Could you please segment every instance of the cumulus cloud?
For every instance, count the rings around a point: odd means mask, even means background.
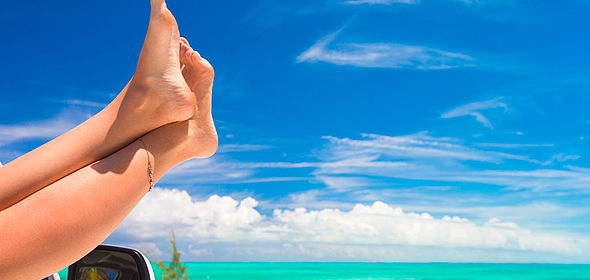
[[[155,242],[134,242],[129,244],[130,247],[136,248],[142,251],[147,253],[149,255],[162,255],[163,253],[162,251]]]
[[[259,221],[263,218],[254,208],[259,203],[250,197],[238,202],[230,197],[211,196],[207,201],[195,201],[184,191],[155,188],[133,211],[127,218],[121,227],[131,234],[140,238],[159,237],[167,236],[170,228],[176,229],[176,234],[180,236],[187,236],[201,239],[220,241],[225,239],[234,241],[238,238],[247,238],[251,231],[251,225]]]
[[[415,46],[402,44],[384,43],[355,43],[335,44],[331,46],[333,42],[341,31],[340,30],[324,37],[307,50],[297,57],[297,62],[323,62],[338,65],[344,65],[375,68],[406,68],[426,70],[447,69],[452,68],[473,66],[473,58],[467,55],[421,46]]]
[[[256,208],[259,202],[249,197],[240,201],[231,198],[214,195],[203,201],[195,200],[185,191],[155,188],[133,211],[123,223],[118,230],[141,240],[167,236],[169,228],[173,227],[179,238],[188,238],[202,243],[214,242],[262,244],[271,242],[278,244],[312,244],[373,246],[378,245],[429,246],[447,248],[470,248],[549,252],[572,254],[581,253],[580,240],[571,236],[542,232],[534,232],[519,227],[513,223],[501,221],[493,218],[483,224],[478,224],[461,217],[450,217],[436,218],[426,213],[405,212],[401,209],[379,201],[369,204],[358,204],[348,211],[329,208],[317,210],[308,210],[304,208],[288,209],[274,209],[271,215],[263,215]],[[199,255],[211,253],[205,248],[199,248],[193,253]]]
[[[518,228],[518,225],[516,223],[508,222],[502,222],[500,219],[496,218],[492,218],[483,225],[494,227],[506,228],[510,228],[514,229]]]
[[[493,129],[493,126],[487,117],[484,116],[480,111],[499,108],[503,108],[506,112],[508,109],[507,103],[501,102],[501,98],[494,98],[494,99],[478,102],[474,102],[470,103],[460,106],[442,114],[440,118],[454,118],[464,116],[470,116],[475,118],[475,120],[479,122],[486,127]]]

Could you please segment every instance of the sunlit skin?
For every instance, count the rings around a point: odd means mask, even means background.
[[[135,75],[118,97],[102,111],[81,125],[43,146],[0,168],[0,226],[0,279],[40,279],[61,269],[81,258],[109,236],[149,190],[149,182],[147,170],[148,156],[154,168],[154,178],[157,182],[169,169],[186,160],[211,156],[217,150],[217,135],[211,113],[211,101],[214,72],[210,64],[191,48],[186,40],[180,38],[175,20],[163,1],[153,1],[148,31]],[[137,139],[140,135],[147,148]]]
[[[81,168],[112,153],[146,133],[165,124],[189,119],[193,116],[196,100],[182,74],[179,56],[181,51],[179,46],[180,38],[176,22],[164,1],[152,1],[152,9],[148,30],[135,73],[128,84],[116,98],[103,110],[85,122],[57,138],[9,163],[0,170],[0,210],[7,208],[40,189]],[[194,81],[201,79],[189,73]],[[33,170],[37,172],[22,172]],[[195,70],[191,72],[203,71]]]

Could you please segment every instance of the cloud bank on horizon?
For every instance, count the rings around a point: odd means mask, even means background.
[[[379,201],[368,204],[356,204],[349,211],[329,208],[310,211],[303,207],[292,209],[274,209],[271,215],[261,214],[256,208],[259,202],[250,197],[238,201],[228,196],[213,195],[202,201],[195,200],[184,190],[155,188],[134,210],[118,229],[116,233],[129,235],[155,249],[153,242],[167,237],[169,228],[174,228],[177,237],[182,240],[192,240],[194,244],[230,244],[235,248],[240,248],[241,243],[260,245],[263,252],[269,243],[282,244],[283,249],[311,257],[335,257],[333,248],[353,244],[360,246],[374,246],[441,247],[451,251],[468,249],[489,250],[489,254],[495,255],[493,250],[535,252],[559,255],[579,255],[590,251],[590,240],[582,236],[565,235],[558,233],[530,231],[511,222],[504,222],[496,217],[480,224],[458,216],[435,218],[427,213],[406,212],[401,209]],[[382,256],[364,256],[348,257],[354,261],[395,261],[397,257],[389,258]],[[308,252],[299,250],[306,246],[318,244],[329,245],[330,250]],[[270,254],[259,259],[284,259],[282,250],[279,254]],[[202,249],[194,255],[200,255],[204,252],[215,253],[210,249]],[[224,251],[229,249],[222,246],[213,250]],[[425,256],[424,261],[436,260]],[[462,260],[468,261],[471,256]]]

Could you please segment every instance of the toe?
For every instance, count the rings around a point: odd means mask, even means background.
[[[159,10],[164,7],[165,9],[166,5],[165,0],[151,0],[150,3],[153,11],[154,10]]]
[[[208,72],[208,68],[212,68],[208,62],[208,61],[201,57],[199,53],[196,51],[191,51],[190,54],[190,59],[189,59],[191,67],[199,72],[203,73],[204,72]]]
[[[181,41],[179,44],[179,59],[181,67],[181,70],[184,66],[185,62],[183,56],[184,58],[184,53],[187,51],[188,47]]]
[[[181,64],[191,64],[190,58],[191,50],[190,46],[187,45],[181,41],[179,45],[180,47],[180,56],[179,56]]]
[[[185,38],[181,37],[180,39],[181,61],[182,62],[192,67],[196,67],[198,64],[200,58],[200,54],[194,50],[190,46],[188,42]]]
[[[193,50],[191,47],[188,47],[188,50],[185,52],[186,64],[194,68],[198,67],[200,56],[198,52]]]
[[[190,46],[190,45],[187,39],[183,37],[180,37],[181,44],[182,43],[183,43],[188,46]]]
[[[194,62],[192,63],[198,63],[201,57],[199,53],[196,51],[192,50],[192,52],[190,53],[192,61]]]
[[[152,15],[155,15],[164,13],[167,9],[167,8],[166,4],[164,0],[151,0],[151,11]]]
[[[209,75],[213,75],[213,68],[209,62],[205,59],[201,57],[200,53],[194,50],[189,44],[187,39],[181,36],[180,41],[180,60],[182,64],[189,68],[193,71],[209,73]]]
[[[179,44],[180,49],[180,53],[183,54],[189,51],[190,50],[190,46],[189,46],[183,42],[181,41]]]

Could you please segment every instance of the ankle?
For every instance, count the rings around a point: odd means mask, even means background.
[[[175,166],[191,158],[187,153],[186,149],[189,138],[183,132],[188,125],[188,121],[183,121],[165,125],[145,135],[142,138],[148,148],[149,153],[151,156],[155,181],[159,180],[166,172]]]
[[[189,140],[186,147],[186,154],[190,155],[190,158],[207,158],[212,156],[216,151],[218,147],[218,136],[210,114],[209,116],[204,118],[200,118],[196,120],[192,120],[189,122],[191,126],[190,127]]]
[[[125,93],[121,104],[120,111],[132,116],[136,121],[156,125],[154,128],[163,125],[162,117],[156,112],[157,106],[153,100],[150,100],[149,88],[142,86],[134,85],[130,84]]]

